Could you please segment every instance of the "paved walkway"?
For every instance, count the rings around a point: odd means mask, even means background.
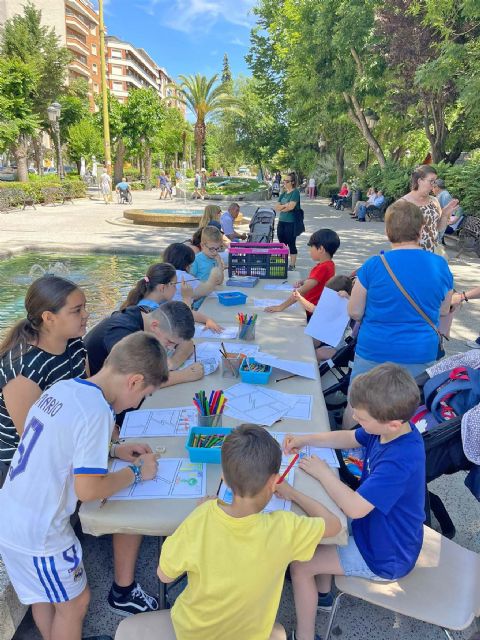
[[[0,258],[22,248],[69,252],[89,251],[153,253],[157,257],[169,243],[185,239],[190,233],[189,229],[145,228],[122,223],[123,206],[114,204],[106,206],[98,198],[55,207],[43,207],[0,215]],[[306,245],[308,234],[321,227],[336,229],[341,238],[341,246],[335,258],[338,273],[349,273],[360,266],[366,258],[388,247],[382,224],[378,222],[359,224],[351,221],[348,212],[338,212],[326,206],[326,201],[304,202],[307,232],[299,240],[300,251],[298,265],[303,277],[311,266]],[[387,612],[355,600],[350,600],[341,608],[334,634],[348,639],[369,637],[373,640],[405,640],[412,638],[435,640],[441,636],[438,629]],[[109,536],[97,539],[85,535],[83,542],[86,566],[93,597],[85,627],[85,635],[102,632],[113,635],[120,619],[108,610],[105,599],[109,588],[109,578],[112,574],[111,544]],[[442,497],[457,527],[456,542],[480,553],[480,507],[463,484],[464,473],[436,481],[434,489]],[[463,305],[454,322],[451,339],[447,346],[448,354],[466,350],[465,339],[474,339],[480,331],[480,301]],[[480,284],[480,262],[475,256],[466,255],[450,261],[458,290],[464,290]],[[137,577],[147,589],[156,590],[155,570],[158,553],[155,539],[146,539],[142,548]],[[134,193],[134,208],[170,208],[172,202],[158,202],[158,192]],[[288,629],[292,628],[294,616],[291,589],[288,583],[285,588],[280,609],[280,620]],[[38,636],[28,617],[15,636],[15,640],[38,640]],[[464,633],[452,633],[456,640],[465,640],[474,632],[472,628]],[[324,631],[327,617],[321,613],[318,617],[318,632]],[[257,205],[249,203],[241,208],[247,216],[252,215]],[[200,208],[202,203],[188,203],[193,208]],[[183,207],[183,202],[172,205]]]

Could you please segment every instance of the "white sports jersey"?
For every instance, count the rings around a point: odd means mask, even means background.
[[[74,475],[105,475],[108,471],[108,452],[115,416],[99,387],[90,382],[78,378],[58,382],[43,393],[28,413],[25,430],[11,464],[4,486],[0,491],[0,511],[2,518],[0,529],[0,545],[34,555],[45,556],[53,555],[65,549],[77,539],[68,520],[76,508],[77,498],[74,489]]]

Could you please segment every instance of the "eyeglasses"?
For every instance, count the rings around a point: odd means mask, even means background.
[[[423,179],[425,180],[431,184],[432,185],[434,185],[436,183],[436,179],[430,179],[430,180],[426,178]]]
[[[205,244],[205,248],[212,252],[220,253],[223,249],[223,247],[210,247],[206,245]]]
[[[175,286],[179,283],[175,282],[168,282],[170,283],[166,283],[165,286],[173,286],[177,287]]]

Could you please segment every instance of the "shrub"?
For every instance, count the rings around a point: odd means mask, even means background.
[[[437,166],[438,175],[445,180],[447,189],[453,197],[458,198],[462,207],[467,214],[480,217],[480,153],[476,153],[470,160],[462,164],[452,166],[441,163]]]
[[[126,177],[129,182],[131,181],[138,180],[140,177],[140,170],[134,167],[128,167],[130,168],[125,168],[123,172],[123,176]]]
[[[390,198],[397,199],[409,191],[410,176],[414,166],[405,166],[389,161],[382,170],[378,164],[370,165],[359,181],[359,185],[362,191],[366,192],[368,188],[372,186],[383,191],[385,196]]]
[[[319,196],[323,197],[330,198],[333,194],[338,193],[339,189],[336,183],[326,183],[320,185],[318,190]]]
[[[42,176],[32,175],[28,183],[16,182],[0,182],[0,189],[10,189],[11,192],[17,190],[19,193],[23,191],[26,194],[33,197],[35,203],[42,203],[44,199],[42,191],[45,188],[56,187],[60,188],[62,185],[68,185],[69,190],[74,198],[81,198],[86,197],[86,184],[78,177],[67,177],[63,182],[55,175]]]
[[[130,189],[133,191],[145,190],[145,184],[142,182],[138,180],[130,182],[129,183]]]

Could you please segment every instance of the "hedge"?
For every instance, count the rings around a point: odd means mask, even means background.
[[[74,198],[82,198],[86,197],[86,184],[79,178],[67,178],[63,181],[60,181],[57,176],[36,176],[27,183],[19,182],[6,182],[0,181],[0,190],[6,189],[22,191],[26,194],[33,197],[35,203],[42,203],[44,200],[42,190],[45,188],[68,186],[71,193]]]
[[[333,193],[338,193],[339,189],[336,183],[332,183],[330,184],[326,183],[321,185],[320,186],[318,190],[319,194],[319,196],[327,198],[331,198]]]

